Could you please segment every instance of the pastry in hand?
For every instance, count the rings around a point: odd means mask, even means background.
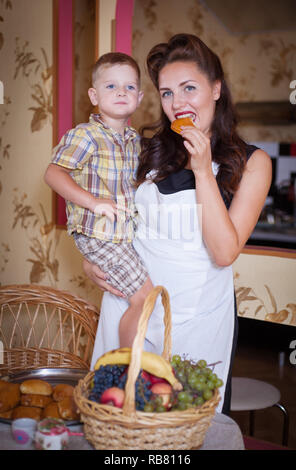
[[[180,134],[182,130],[181,127],[184,126],[190,126],[194,127],[194,124],[191,117],[188,115],[183,115],[183,116],[175,120],[171,123],[171,129],[175,132],[179,134]]]
[[[59,384],[55,386],[53,390],[53,397],[54,401],[60,401],[67,397],[73,396],[74,387],[70,385],[66,384]]]
[[[21,405],[26,406],[31,406],[43,408],[48,405],[48,404],[53,401],[51,396],[40,395],[36,394],[22,394],[21,397]]]
[[[38,421],[41,419],[41,415],[42,409],[37,407],[22,406],[18,406],[13,410],[11,418],[14,420],[14,419],[23,418],[29,418],[34,419]]]
[[[61,415],[60,415],[57,402],[52,401],[52,402],[47,405],[42,411],[42,419],[45,418],[49,417],[52,418],[56,418],[61,419]]]
[[[43,380],[39,379],[30,379],[21,383],[20,389],[22,394],[33,394],[49,396],[52,394],[52,386],[47,382]]]
[[[7,382],[6,385],[1,388],[0,393],[0,412],[3,412],[9,410],[13,408],[19,403],[20,399],[20,388],[19,384],[11,383]]]
[[[79,414],[73,397],[67,397],[62,400],[58,402],[58,409],[62,419],[67,420],[75,420],[79,419]]]

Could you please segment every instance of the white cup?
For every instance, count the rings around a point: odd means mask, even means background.
[[[13,437],[15,441],[19,444],[23,446],[29,446],[32,442],[34,438],[36,430],[37,425],[37,421],[33,419],[29,418],[21,418],[13,421],[11,427]]]
[[[69,438],[69,432],[68,428],[64,424],[63,420],[54,418],[46,418],[38,423],[37,429],[35,435],[35,448],[39,450],[62,450],[68,448]]]

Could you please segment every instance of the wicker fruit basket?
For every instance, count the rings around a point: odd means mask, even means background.
[[[184,411],[171,411],[159,413],[137,411],[135,407],[135,383],[140,371],[141,357],[147,325],[158,295],[161,294],[162,302],[164,309],[164,324],[165,328],[163,357],[169,360],[171,355],[171,312],[168,292],[163,286],[157,286],[150,293],[145,302],[139,323],[136,337],[133,344],[125,391],[125,401],[122,409],[117,407],[94,402],[88,399],[92,380],[95,372],[90,372],[79,382],[74,391],[74,398],[81,414],[81,419],[84,424],[84,431],[86,439],[98,450],[116,449],[121,450],[167,450],[196,449],[201,446],[220,399],[219,393],[216,389],[214,396],[200,407],[188,409]]]

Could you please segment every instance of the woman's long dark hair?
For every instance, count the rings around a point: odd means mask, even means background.
[[[236,132],[237,120],[229,89],[226,83],[220,60],[217,55],[206,46],[198,37],[188,34],[177,34],[170,39],[168,43],[161,43],[152,48],[147,57],[147,66],[150,77],[158,91],[158,83],[159,73],[165,65],[178,61],[195,62],[199,70],[206,75],[211,84],[217,81],[221,81],[221,89],[220,96],[216,103],[215,113],[211,128],[211,147],[213,160],[219,164],[219,171],[217,177],[217,181],[224,197],[229,200],[237,188],[241,179],[246,164],[245,144]],[[140,131],[142,135],[142,149],[137,174],[137,185],[144,183],[147,173],[152,170],[156,170],[153,179],[156,183],[173,172],[183,169],[188,161],[188,154],[184,146],[182,137],[170,129],[170,121],[162,110],[159,122],[153,125],[143,127]],[[151,138],[143,137],[146,130],[157,130]]]

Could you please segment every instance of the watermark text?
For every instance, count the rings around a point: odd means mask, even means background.
[[[168,203],[151,203],[144,205],[137,203],[137,210],[136,220],[137,230],[137,239],[162,240],[170,240],[183,243],[186,248],[200,248],[202,241],[202,205],[194,203]],[[117,234],[124,234],[127,219],[125,211],[118,211],[116,216],[117,226]],[[104,232],[111,236],[115,227],[113,217],[109,218],[109,214],[107,210],[103,209],[106,216]],[[94,224],[95,231],[99,232],[103,221],[99,218]],[[102,208],[98,208],[98,213],[102,212]]]
[[[296,340],[292,340],[290,343],[289,348],[294,350],[290,353],[289,359],[292,365],[296,365]]]

